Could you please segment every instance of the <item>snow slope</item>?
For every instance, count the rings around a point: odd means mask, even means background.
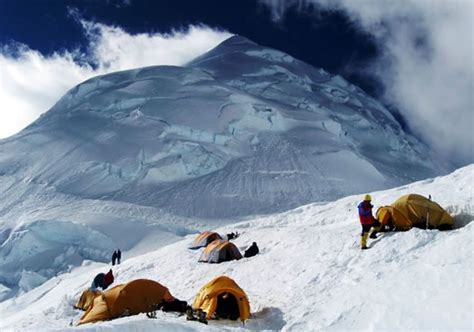
[[[238,231],[243,234],[234,242],[242,248],[254,241],[258,242],[262,253],[252,258],[218,264],[197,263],[200,252],[186,249],[193,236],[146,254],[127,259],[115,271],[117,275],[116,283],[122,283],[137,278],[152,278],[168,286],[172,294],[190,302],[200,287],[215,276],[222,274],[232,277],[248,293],[253,317],[244,327],[248,330],[261,329],[305,331],[322,330],[410,330],[469,331],[473,330],[473,267],[474,203],[472,187],[474,180],[474,164],[446,176],[426,180],[389,190],[372,193],[376,207],[391,203],[400,196],[409,193],[429,194],[455,217],[456,229],[452,231],[421,230],[414,229],[407,232],[387,233],[368,243],[373,248],[364,252],[358,249],[359,227],[356,208],[361,196],[350,196],[333,202],[309,204],[284,213],[253,218],[239,223],[218,228],[218,232]],[[0,330],[68,330],[70,322],[77,322],[80,313],[70,308],[96,273],[108,269],[107,264],[86,262],[82,266],[52,278],[40,286],[18,297],[0,303]],[[131,330],[154,331],[160,328],[169,331],[209,331],[242,329],[241,324],[228,321],[211,321],[208,327],[171,314],[158,313],[156,321],[142,315],[82,326],[76,329],[91,331],[127,331]]]

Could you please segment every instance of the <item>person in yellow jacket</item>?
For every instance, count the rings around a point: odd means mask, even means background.
[[[360,243],[361,249],[368,249],[367,244],[367,238],[368,240],[370,230],[373,228],[371,235],[370,233],[370,238],[376,238],[376,234],[380,229],[380,223],[373,217],[372,212],[373,205],[371,203],[372,197],[368,194],[364,195],[364,199],[358,206],[359,217],[362,228]]]

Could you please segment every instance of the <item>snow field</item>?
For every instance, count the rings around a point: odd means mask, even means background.
[[[242,235],[234,241],[242,250],[256,240],[260,248],[260,254],[252,258],[218,264],[197,263],[200,252],[186,249],[195,235],[188,235],[185,239],[140,256],[125,259],[121,265],[114,268],[117,283],[123,283],[136,278],[151,278],[168,287],[174,296],[192,302],[199,288],[216,276],[222,274],[230,276],[246,291],[250,301],[253,318],[245,324],[245,329],[259,329],[307,331],[324,330],[472,330],[473,294],[473,238],[474,202],[471,188],[474,178],[474,166],[470,165],[447,176],[419,182],[395,189],[372,193],[376,207],[391,203],[402,195],[413,192],[432,196],[434,200],[456,213],[456,224],[463,227],[444,232],[414,229],[408,232],[386,233],[369,242],[370,249],[362,252],[358,247],[360,231],[356,208],[360,195],[347,197],[334,202],[311,204],[280,214],[258,217],[216,229],[223,234],[232,231],[239,231]],[[109,268],[105,263],[86,263],[82,266],[51,279],[42,285],[16,298],[0,303],[0,329],[68,330],[71,321],[77,322],[81,313],[70,308],[97,273],[105,271]],[[226,321],[210,322],[209,327],[171,314],[159,313],[155,321],[142,315],[78,327],[85,330],[130,330],[151,331],[161,327],[171,331],[232,330],[242,329],[241,323]]]

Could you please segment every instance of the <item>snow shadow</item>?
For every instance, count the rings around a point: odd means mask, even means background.
[[[474,214],[469,213],[465,212],[463,212],[454,216],[454,229],[460,228],[464,227],[473,221],[474,221]]]
[[[385,232],[381,232],[377,233],[377,238],[375,239],[370,239],[369,246],[370,248],[376,245],[377,243],[385,238],[386,238],[390,237],[394,235],[396,231],[387,232],[389,231]]]
[[[251,319],[245,324],[245,328],[251,330],[282,330],[286,323],[286,322],[283,318],[283,313],[281,309],[274,307],[264,307],[259,311],[251,314]]]
[[[472,206],[467,205],[463,207],[457,206],[447,206],[446,210],[454,219],[454,224],[453,229],[456,229],[464,227],[473,221],[474,221],[474,212],[471,207]]]

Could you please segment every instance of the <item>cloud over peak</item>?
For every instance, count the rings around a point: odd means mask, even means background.
[[[434,1],[404,0],[400,1],[378,0],[297,0],[293,1],[271,0],[260,0],[263,4],[269,6],[275,19],[281,21],[286,10],[295,6],[300,10],[325,10],[342,12],[353,22],[354,26],[375,40],[380,52],[378,59],[366,70],[379,78],[385,89],[385,101],[396,106],[407,120],[408,126],[446,158],[460,165],[474,162],[474,137],[471,133],[474,125],[474,103],[473,99],[474,61],[473,43],[474,25],[474,3],[468,0]]]
[[[232,35],[227,32],[216,30],[203,25],[192,25],[184,30],[176,30],[167,34],[130,34],[119,27],[82,20],[72,13],[82,26],[89,42],[87,55],[77,50],[68,50],[45,56],[25,45],[15,43],[1,46],[0,52],[0,138],[10,136],[25,127],[54,104],[67,91],[79,83],[91,77],[115,71],[154,65],[181,65],[211,49]]]

